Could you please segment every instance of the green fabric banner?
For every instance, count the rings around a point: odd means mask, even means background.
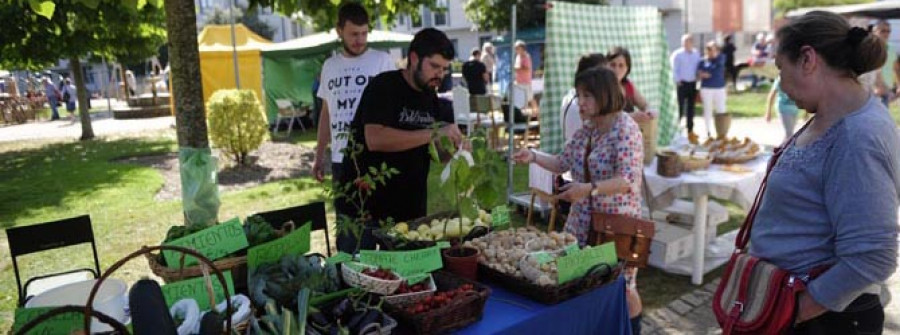
[[[553,153],[560,153],[565,143],[559,122],[562,99],[572,86],[578,60],[582,55],[590,53],[607,53],[613,46],[623,46],[629,50],[633,60],[631,72],[628,77],[647,100],[650,108],[659,111],[658,141],[659,145],[668,145],[677,130],[678,113],[675,90],[662,20],[658,9],[653,7],[628,7],[591,5],[562,2],[552,2],[552,9],[547,11],[545,75],[545,88],[541,104],[541,149]]]
[[[263,85],[265,93],[266,111],[269,123],[273,123],[277,116],[277,110],[276,99],[287,99],[296,104],[301,104],[305,106],[312,106],[314,101],[314,94],[312,88],[327,55],[320,55],[303,58],[283,57],[272,57],[263,55]]]

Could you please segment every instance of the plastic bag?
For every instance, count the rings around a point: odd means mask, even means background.
[[[187,226],[200,224],[207,226],[215,224],[217,220],[217,215],[220,204],[217,181],[217,159],[213,157],[209,148],[202,149],[185,147],[180,147],[179,152],[179,157],[181,180],[183,209]]]

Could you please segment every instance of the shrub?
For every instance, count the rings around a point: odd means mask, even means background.
[[[208,114],[209,132],[211,140],[214,146],[219,148],[239,164],[246,164],[249,152],[259,148],[268,135],[268,126],[264,112],[253,90],[238,90],[230,89],[216,91],[209,100],[206,107]]]

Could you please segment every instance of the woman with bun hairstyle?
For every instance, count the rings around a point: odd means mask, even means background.
[[[794,274],[807,281],[807,290],[799,294],[793,334],[881,334],[884,322],[884,305],[889,296],[885,282],[897,267],[898,249],[898,213],[900,186],[900,137],[895,124],[882,103],[863,88],[857,78],[861,74],[880,68],[886,59],[885,44],[866,29],[850,26],[844,18],[830,12],[814,11],[793,20],[778,30],[775,62],[780,70],[781,88],[801,108],[814,115],[807,125],[782,146],[782,154],[772,169],[751,231],[749,253]]]

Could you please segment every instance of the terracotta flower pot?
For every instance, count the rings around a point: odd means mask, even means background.
[[[471,247],[457,246],[442,250],[442,256],[444,264],[444,269],[462,277],[475,281],[477,278],[477,269],[479,250]]]

